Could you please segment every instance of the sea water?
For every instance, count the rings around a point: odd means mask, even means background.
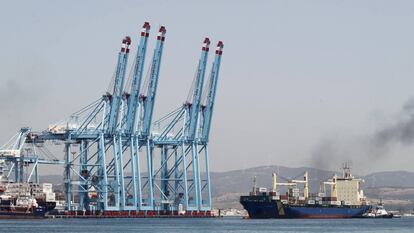
[[[168,219],[150,218],[144,219],[140,218],[118,219],[54,219],[32,220],[0,220],[0,232],[19,232],[30,233],[35,232],[48,233],[61,232],[67,233],[71,232],[76,233],[98,233],[115,232],[119,233],[148,232],[174,232],[178,233],[193,232],[209,232],[226,233],[247,232],[251,233],[260,232],[304,232],[321,233],[325,232],[346,233],[352,232],[365,233],[384,233],[388,232],[399,233],[414,233],[414,217],[407,217],[392,219],[338,219],[322,220],[300,219],[272,219],[260,220],[244,219],[233,217],[227,217],[223,218],[211,218],[201,219],[197,218],[189,219]]]

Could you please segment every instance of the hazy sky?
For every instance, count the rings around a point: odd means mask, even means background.
[[[160,24],[167,27],[166,41],[156,104],[156,118],[181,105],[186,98],[193,78],[203,38],[208,35],[214,43],[222,39],[225,45],[210,144],[211,170],[219,171],[275,164],[290,166],[318,166],[322,168],[338,168],[343,161],[352,160],[355,168],[360,174],[371,171],[404,169],[414,171],[414,147],[410,140],[399,142],[400,135],[411,137],[412,131],[391,134],[382,145],[373,144],[379,132],[390,130],[395,126],[406,126],[412,115],[403,108],[414,96],[414,1],[304,1],[40,1],[31,1],[1,1],[0,28],[0,106],[2,110],[0,117],[0,141],[4,142],[23,126],[30,126],[37,130],[45,128],[101,96],[107,88],[114,70],[121,39],[126,35],[133,37],[133,53],[143,21],[149,21],[153,27],[148,52],[152,54],[155,32]]]

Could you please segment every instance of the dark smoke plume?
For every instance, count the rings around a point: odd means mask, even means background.
[[[323,139],[315,146],[311,152],[310,162],[313,167],[324,169],[331,169],[338,168],[344,161],[352,161],[356,164],[362,164],[375,162],[379,162],[378,159],[384,158],[390,154],[389,152],[396,146],[409,146],[414,145],[414,99],[411,99],[404,105],[400,111],[389,123],[382,125],[378,125],[376,130],[373,132],[351,138],[346,138],[336,135],[332,135]]]
[[[373,135],[372,140],[373,145],[380,148],[385,149],[395,143],[398,143],[407,146],[414,144],[414,100],[409,100],[403,107],[395,122],[379,130]]]

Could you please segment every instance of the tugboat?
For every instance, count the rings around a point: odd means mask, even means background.
[[[363,217],[368,218],[393,218],[394,216],[394,214],[392,213],[388,213],[385,209],[381,199],[379,204],[374,208],[370,209]]]
[[[256,179],[254,179],[254,187],[249,196],[240,196],[240,202],[247,211],[250,218],[345,218],[360,218],[372,208],[367,202],[362,190],[360,188],[360,184],[364,180],[353,178],[348,164],[344,164],[342,178],[334,175],[332,179],[321,183],[321,188],[320,193],[314,194],[309,194],[308,176],[308,172],[304,173],[303,180],[290,180],[286,183],[278,183],[276,173],[272,173],[272,190],[268,193],[266,188],[256,187]],[[276,186],[287,186],[288,191],[285,195],[281,195],[278,191]],[[326,195],[325,184],[331,187],[330,192],[330,196]],[[298,185],[303,185],[303,191],[298,189]]]

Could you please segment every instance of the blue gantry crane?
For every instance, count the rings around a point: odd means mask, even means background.
[[[110,112],[108,120],[108,129],[112,134],[116,131],[118,123],[119,116],[121,105],[121,101],[124,90],[124,85],[126,68],[128,60],[129,52],[129,47],[131,43],[130,37],[126,37],[122,42],[122,46],[121,50],[118,55],[118,61],[115,74],[115,80],[112,95],[110,95],[111,99],[110,106]]]
[[[185,135],[184,139],[191,147],[192,160],[193,168],[193,174],[195,195],[194,196],[197,209],[200,209],[202,204],[201,203],[202,198],[201,195],[199,163],[199,158],[197,155],[197,141],[196,143],[195,138],[199,117],[199,113],[201,105],[202,89],[204,82],[205,71],[207,63],[207,59],[209,50],[210,40],[206,38],[202,47],[202,52],[198,67],[193,89],[194,91],[192,98],[192,102],[185,105],[187,109],[189,121],[188,122],[188,131]]]
[[[222,41],[217,44],[215,58],[207,86],[204,83],[210,40],[205,37],[189,97],[184,104],[165,116],[153,122],[153,117],[166,31],[164,26],[160,26],[156,39],[156,43],[151,62],[148,66],[148,75],[144,78],[145,59],[151,24],[145,22],[142,28],[131,75],[127,78],[128,57],[132,40],[129,36],[123,39],[110,90],[97,100],[71,115],[70,117],[50,126],[42,132],[33,132],[27,128],[21,130],[16,145],[29,144],[36,148],[47,144],[57,146],[64,145],[64,185],[67,211],[71,213],[76,210],[93,211],[106,214],[139,214],[151,215],[162,213],[190,214],[197,213],[207,215],[211,209],[211,190],[207,148],[223,46]],[[22,151],[22,147],[0,147],[0,157],[6,157],[14,151]],[[62,161],[42,160],[33,155],[34,163],[63,163]],[[15,168],[20,163],[16,159]],[[15,176],[20,179],[18,171]]]
[[[204,141],[199,136],[203,128],[208,131],[211,124],[203,124],[204,121],[211,120],[213,106],[216,90],[223,46],[223,42],[219,42],[216,51],[216,55],[209,81],[208,90],[204,90],[205,94],[208,98],[207,105],[202,105],[201,97],[203,92],[202,88],[209,47],[209,39],[205,39],[202,47],[202,51],[193,85],[190,92],[190,98],[180,107],[154,123],[154,125],[161,125],[158,133],[154,138],[154,146],[160,150],[161,163],[160,168],[154,172],[154,176],[159,178],[164,184],[160,190],[164,202],[168,204],[174,203],[174,198],[179,197],[180,203],[184,209],[192,211],[211,210],[211,188],[209,171],[208,152],[207,146],[208,142],[208,133]],[[200,160],[204,151],[204,166],[201,166]],[[208,118],[204,117],[208,108],[210,112]],[[174,196],[170,197],[171,192]]]
[[[128,108],[126,116],[126,120],[125,131],[127,133],[135,133],[137,130],[137,120],[136,122],[137,116],[137,111],[139,107],[139,101],[142,78],[143,77],[144,65],[150,28],[150,24],[147,22],[145,22],[141,32],[141,36],[139,45],[137,50],[136,61],[133,67],[133,78],[131,88],[130,95],[128,99]]]
[[[166,31],[165,27],[161,27],[157,36],[157,42],[153,57],[150,76],[149,83],[146,94],[142,94],[140,97],[140,101],[142,105],[144,110],[143,115],[143,126],[142,131],[140,135],[147,138],[149,136],[151,125],[156,94],[159,76],[161,61]]]
[[[26,182],[39,183],[40,177],[39,169],[40,165],[60,165],[64,164],[64,161],[57,158],[45,147],[43,142],[38,140],[34,144],[34,136],[29,127],[22,127],[19,132],[10,139],[7,143],[0,147],[0,181],[4,181],[18,183]],[[27,173],[23,172],[28,169]]]
[[[215,53],[215,57],[212,70],[211,72],[207,90],[207,96],[205,102],[201,107],[201,116],[200,133],[200,137],[199,139],[202,144],[207,144],[209,137],[210,130],[211,126],[213,110],[214,106],[217,87],[219,73],[221,61],[222,51],[224,46],[222,41],[219,41]]]

